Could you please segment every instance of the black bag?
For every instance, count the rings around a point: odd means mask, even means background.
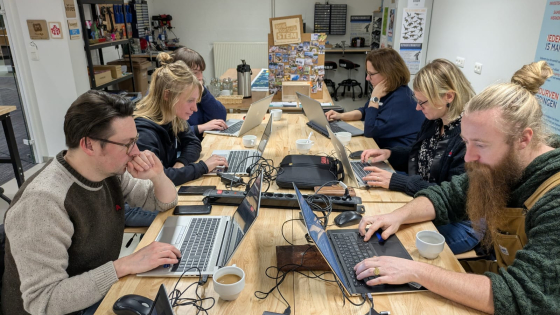
[[[341,162],[337,159],[325,156],[299,155],[289,155],[284,158],[280,164],[282,170],[276,179],[277,185],[282,188],[293,188],[292,182],[300,189],[312,189],[316,186],[320,186],[329,181],[337,180],[342,181],[344,178],[344,170]]]

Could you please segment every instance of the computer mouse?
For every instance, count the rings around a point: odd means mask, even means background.
[[[362,156],[363,151],[354,151],[356,152],[352,152],[349,156],[350,159],[361,159],[361,154]]]
[[[148,315],[153,303],[152,300],[143,296],[131,294],[132,295],[125,295],[121,297],[114,303],[113,308],[113,312],[118,315]]]
[[[334,222],[336,225],[340,227],[352,225],[359,223],[362,218],[362,215],[355,211],[347,211],[340,214],[336,217],[335,216]]]

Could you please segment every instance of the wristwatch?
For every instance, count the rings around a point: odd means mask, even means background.
[[[370,102],[377,103],[379,103],[380,99],[377,97],[375,96],[370,98]]]

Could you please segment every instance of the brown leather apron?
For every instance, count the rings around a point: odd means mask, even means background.
[[[522,249],[527,242],[527,237],[525,231],[525,221],[527,213],[542,196],[560,184],[560,172],[550,177],[538,187],[536,191],[524,202],[524,208],[506,208],[504,211],[505,220],[499,225],[493,244],[497,261],[482,260],[472,261],[462,261],[460,262],[466,272],[471,273],[482,274],[488,271],[498,273],[499,268],[506,268],[514,263],[515,256],[517,251]]]

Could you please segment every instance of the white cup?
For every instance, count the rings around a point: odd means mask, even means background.
[[[352,134],[349,132],[338,132],[334,134],[339,140],[342,144],[343,146],[347,146],[350,142],[352,137]]]
[[[310,150],[312,146],[314,143],[313,141],[306,139],[298,139],[300,140],[296,140],[296,147],[299,153],[302,154],[307,154]]]
[[[234,265],[221,268],[213,274],[213,287],[215,292],[219,294],[220,298],[224,300],[233,300],[237,299],[239,295],[244,288],[245,284],[245,274],[243,270],[234,264]],[[241,277],[241,280],[235,283],[229,284],[224,284],[217,282],[221,277],[228,274],[232,274]]]
[[[231,95],[231,90],[221,90],[220,95],[224,96],[228,96]]]
[[[282,110],[280,109],[271,109],[270,112],[274,121],[277,121],[281,119],[282,115]]]
[[[256,141],[257,137],[254,135],[244,135],[242,139],[243,145],[246,147],[253,147],[256,145]]]
[[[417,232],[416,237],[416,246],[421,256],[422,256],[428,259],[433,259],[437,258],[439,254],[443,251],[445,242],[445,238],[441,234],[436,231],[428,230]]]

